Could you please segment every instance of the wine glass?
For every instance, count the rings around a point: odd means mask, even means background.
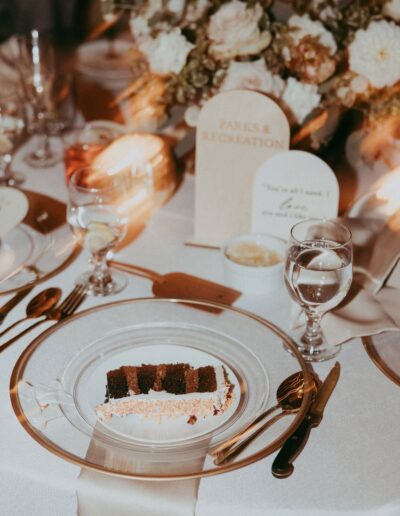
[[[14,151],[20,140],[22,132],[24,128],[24,122],[23,111],[20,98],[14,87],[10,88],[0,82],[0,185],[5,185],[14,186],[24,182],[24,176],[11,172],[11,165]]]
[[[301,337],[298,346],[304,358],[308,361],[318,362],[326,360],[336,355],[340,351],[340,346],[329,346],[325,339],[321,330],[320,323],[323,314],[335,307],[344,299],[350,288],[352,280],[352,251],[351,234],[348,228],[343,225],[333,221],[318,219],[309,219],[297,223],[291,230],[287,253],[285,269],[285,283],[292,298],[303,308],[307,319],[305,332]]]
[[[36,135],[35,149],[25,157],[25,161],[33,168],[44,168],[52,166],[59,162],[62,157],[62,153],[52,148],[48,132],[48,127],[51,123],[54,103],[55,65],[54,49],[48,37],[41,34],[36,30],[32,30],[27,36],[19,38],[20,60],[20,72],[21,72],[27,112],[27,129],[29,133]]]
[[[96,296],[108,296],[119,292],[126,286],[126,279],[124,275],[109,270],[107,263],[107,255],[125,235],[128,217],[128,212],[131,188],[131,175],[122,173],[113,175],[108,174],[102,169],[97,169],[92,166],[87,166],[74,171],[69,180],[68,185],[69,199],[67,213],[67,221],[77,236],[84,241],[84,246],[90,251],[93,270],[84,274],[77,279],[77,283],[87,284],[89,294]]]

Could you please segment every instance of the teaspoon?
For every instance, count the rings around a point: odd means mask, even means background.
[[[216,447],[211,453],[216,456],[214,463],[217,465],[223,464],[240,453],[257,437],[273,424],[284,416],[298,412],[302,402],[305,392],[316,391],[318,381],[314,375],[309,383],[305,385],[303,372],[297,372],[284,380],[277,389],[277,404],[256,418],[245,430]],[[282,411],[257,428],[258,423],[264,418],[275,410],[280,407]],[[238,441],[240,441],[236,446],[232,446]]]
[[[0,337],[4,336],[9,331],[25,320],[37,318],[47,314],[55,307],[59,300],[62,294],[61,289],[57,288],[49,288],[39,293],[31,299],[26,308],[26,317],[23,318],[15,322],[0,333]]]

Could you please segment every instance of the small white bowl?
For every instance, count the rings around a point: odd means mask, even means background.
[[[228,241],[223,248],[223,255],[225,280],[228,285],[244,293],[255,294],[263,294],[275,291],[283,286],[283,271],[284,265],[286,244],[284,240],[274,236],[266,234],[244,234],[233,238]],[[258,265],[239,263],[231,258],[232,252],[238,245],[245,243],[251,243],[273,252],[278,256],[280,262],[270,265]]]

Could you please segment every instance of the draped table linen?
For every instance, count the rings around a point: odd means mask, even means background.
[[[294,474],[287,480],[276,480],[271,473],[272,456],[241,470],[201,480],[195,512],[197,516],[288,515],[368,515],[389,516],[400,514],[400,454],[399,439],[400,399],[398,387],[381,373],[369,358],[358,338],[344,344],[338,358],[342,367],[340,380],[326,409],[324,420],[318,429],[313,430],[308,445],[296,462]],[[22,339],[0,356],[0,388],[2,403],[0,407],[0,513],[16,516],[72,516],[78,512],[77,492],[80,467],[64,461],[45,450],[22,429],[12,410],[8,393],[9,377],[19,354],[39,332],[39,328]],[[223,284],[222,260],[219,251],[183,246],[184,242],[192,232],[194,178],[189,176],[169,203],[150,220],[144,232],[130,245],[119,252],[117,259],[165,273],[178,270]],[[234,305],[262,315],[288,331],[290,324],[288,315],[291,302],[283,286],[280,291],[268,296],[242,295]],[[41,171],[27,169],[18,155],[14,167],[27,175],[26,187],[66,201],[63,164]],[[87,269],[86,255],[82,254],[70,267],[57,276],[35,288],[33,295],[48,286],[57,286],[68,292],[79,273]],[[135,297],[151,297],[151,281],[130,275],[127,289],[114,297],[115,301]],[[25,303],[21,303],[9,316],[5,324],[10,324],[24,315]],[[325,377],[333,363],[317,364],[315,368],[321,379]],[[85,301],[82,310],[104,301],[90,298]],[[105,477],[101,481],[112,491],[113,480]],[[155,496],[153,515],[159,515]]]

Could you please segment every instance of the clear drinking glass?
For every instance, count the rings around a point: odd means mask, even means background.
[[[23,182],[24,178],[22,175],[13,173],[11,169],[11,164],[16,146],[19,144],[22,132],[24,128],[24,120],[22,104],[20,97],[13,87],[12,90],[0,82],[0,185],[5,185],[14,186]]]
[[[321,330],[320,323],[323,314],[335,307],[344,299],[350,288],[352,280],[352,249],[351,234],[348,228],[341,224],[332,221],[316,219],[309,219],[296,224],[291,230],[287,253],[285,269],[285,283],[292,298],[303,308],[307,319],[305,331],[297,345],[306,361],[323,361],[333,357],[339,352],[341,346],[329,346],[325,339]]]
[[[89,293],[96,296],[108,296],[119,292],[126,286],[126,277],[122,274],[110,271],[107,264],[107,255],[125,235],[129,211],[129,206],[131,187],[131,178],[129,174],[121,174],[109,175],[103,170],[88,166],[74,171],[68,183],[69,200],[67,214],[68,223],[90,253],[93,270],[84,274],[77,279],[77,283],[87,284]]]
[[[25,161],[33,168],[43,168],[53,166],[62,159],[62,151],[52,148],[48,132],[48,127],[52,120],[55,87],[54,87],[56,74],[55,69],[55,58],[54,49],[48,36],[40,34],[37,30],[32,30],[27,36],[19,38],[20,60],[19,66],[21,72],[27,112],[27,131],[36,136],[35,149],[26,156]]]

